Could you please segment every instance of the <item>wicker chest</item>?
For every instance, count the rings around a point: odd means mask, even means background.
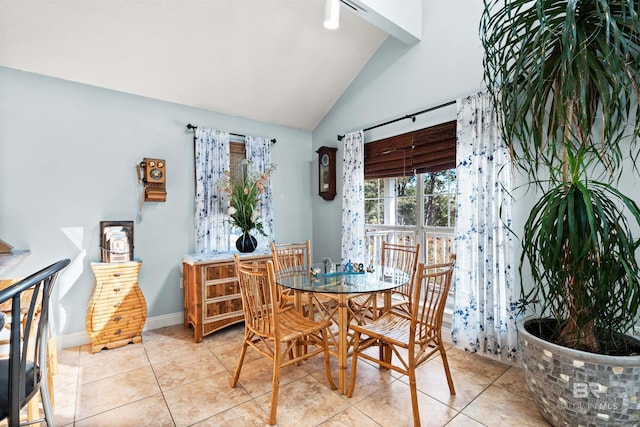
[[[138,285],[138,275],[142,262],[136,261],[119,263],[92,263],[91,267],[96,279],[96,286],[89,304],[86,321],[86,329],[92,344],[91,350],[94,354],[106,348],[110,349],[126,345],[130,343],[142,343],[141,333],[146,320],[147,310],[145,299]]]
[[[244,321],[241,296],[233,259],[233,253],[218,253],[210,255],[204,255],[196,254],[185,256],[182,265],[184,296],[184,324],[185,328],[192,326],[194,330],[194,342],[201,342],[203,337],[225,327]],[[250,260],[258,263],[272,259],[270,251],[263,250],[248,254],[240,254],[242,261]]]

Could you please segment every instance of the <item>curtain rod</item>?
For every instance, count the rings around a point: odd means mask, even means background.
[[[429,108],[410,114],[382,123],[371,126],[362,130],[364,131],[362,132],[371,130],[391,124],[405,119],[410,119],[415,123],[416,116],[422,114],[438,109],[451,105],[457,102],[454,100]],[[342,141],[345,135],[337,135],[338,141]]]
[[[190,123],[186,125],[186,128],[189,130],[194,130],[198,128],[199,127]],[[245,135],[239,134],[231,132],[228,134],[239,137],[244,138],[247,136]],[[269,141],[274,144],[278,141],[274,138]]]

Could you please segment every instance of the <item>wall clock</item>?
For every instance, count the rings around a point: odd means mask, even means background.
[[[319,195],[325,200],[333,200],[336,195],[336,156],[337,148],[322,146],[317,150],[319,161]]]

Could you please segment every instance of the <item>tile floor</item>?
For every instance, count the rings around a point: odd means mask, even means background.
[[[238,386],[232,389],[229,384],[236,364],[244,326],[236,325],[208,336],[199,344],[193,343],[192,331],[178,325],[143,332],[143,343],[90,354],[88,345],[62,350],[59,355],[59,373],[54,377],[56,425],[61,426],[88,427],[115,426],[263,426],[268,424],[271,381],[271,364],[249,348]],[[450,397],[440,359],[435,357],[418,368],[417,380],[422,426],[549,426],[537,410],[526,389],[521,370],[451,348],[448,357],[457,394]],[[339,395],[328,387],[322,364],[322,356],[282,370],[277,418],[279,426],[412,426],[410,394],[406,377],[373,366],[364,361],[359,361],[357,385],[352,399]],[[337,362],[332,358],[333,372],[337,370]]]

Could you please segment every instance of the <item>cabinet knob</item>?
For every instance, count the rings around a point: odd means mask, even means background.
[[[121,330],[119,329],[115,331],[115,335],[120,335],[121,334]]]
[[[118,292],[119,291],[122,289],[118,286],[119,287],[114,287],[114,291]]]
[[[120,277],[121,273],[117,272],[116,272],[112,274],[114,275],[112,276],[116,277]]]
[[[121,316],[118,316],[113,319],[116,321],[120,321],[121,320]]]
[[[121,302],[119,301],[115,303],[114,306],[115,307],[119,307],[121,304]]]

